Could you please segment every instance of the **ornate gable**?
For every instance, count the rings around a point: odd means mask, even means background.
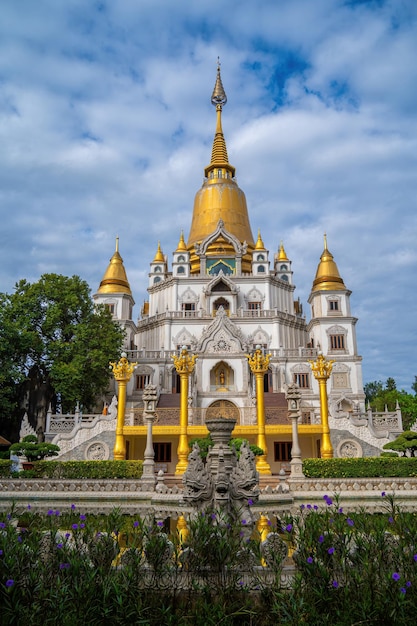
[[[211,295],[213,291],[220,291],[229,292],[235,296],[240,290],[230,278],[221,271],[220,271],[218,275],[213,278],[206,286],[203,291],[207,296]]]
[[[225,229],[223,220],[219,220],[216,229],[199,244],[197,242],[195,245],[195,250],[197,255],[206,254],[208,248],[211,244],[215,243],[217,239],[222,238],[228,243],[232,245],[237,255],[242,255],[246,254],[247,249],[247,245],[246,241],[241,244],[239,240],[232,234]]]
[[[221,353],[233,353],[244,352],[248,350],[248,343],[243,334],[240,328],[235,325],[229,318],[222,307],[220,307],[212,323],[207,326],[203,332],[201,337],[197,345],[197,352],[212,353],[218,354]]]

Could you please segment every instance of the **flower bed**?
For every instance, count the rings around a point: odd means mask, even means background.
[[[296,515],[269,519],[274,549],[268,551],[257,532],[250,537],[242,526],[216,513],[194,514],[180,532],[166,520],[123,515],[116,509],[106,516],[86,515],[74,505],[64,512],[52,508],[44,515],[29,507],[23,511],[12,510],[0,518],[0,600],[2,624],[56,625],[91,624],[219,624],[357,624],[414,624],[417,598],[417,515],[400,510],[392,496],[383,494],[380,498],[384,512],[374,515],[344,511],[337,497],[325,495],[320,504],[303,504]],[[282,545],[290,548],[293,560],[286,559]]]

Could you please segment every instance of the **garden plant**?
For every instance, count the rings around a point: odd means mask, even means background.
[[[291,558],[284,559],[279,547],[279,558],[267,557],[258,533],[246,528],[245,519],[238,524],[217,511],[199,512],[187,519],[187,529],[179,531],[167,520],[121,514],[117,509],[107,515],[86,514],[73,504],[67,511],[51,509],[46,513],[36,512],[35,503],[23,511],[13,508],[0,518],[0,621],[2,625],[60,625],[64,626],[113,624],[170,625],[267,625],[272,624],[353,625],[414,624],[417,607],[417,515],[400,509],[391,493],[381,495],[382,513],[346,512],[336,496],[325,494],[321,505],[303,504],[295,515],[269,519],[269,527],[280,544],[288,547]],[[290,582],[282,576],[292,563]]]

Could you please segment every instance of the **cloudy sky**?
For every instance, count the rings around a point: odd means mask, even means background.
[[[346,286],[352,290],[352,312],[359,320],[357,327],[359,352],[363,357],[364,382],[395,377],[398,387],[409,390],[417,371],[417,0],[180,0],[37,0],[4,0],[0,10],[0,291],[10,292],[19,278],[35,281],[45,272],[81,275],[95,292],[114,250],[116,234],[136,302],[136,317],[146,296],[147,275],[158,241],[170,259],[182,228],[188,236],[194,197],[210,159],[216,113],[210,102],[219,55],[228,102],[222,117],[230,162],[236,167],[239,186],[245,191],[254,235],[260,227],[266,247],[275,252],[282,239],[293,266],[296,291],[308,312],[307,299],[323,247],[324,231]]]

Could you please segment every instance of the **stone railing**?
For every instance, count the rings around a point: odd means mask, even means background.
[[[34,509],[45,512],[50,509],[69,510],[73,502],[90,513],[107,513],[116,507],[124,513],[146,515],[151,513],[161,517],[177,517],[191,512],[192,508],[184,502],[182,497],[183,489],[177,485],[170,486],[164,483],[165,478],[159,475],[156,491],[150,491],[140,480],[44,479],[19,479],[9,478],[0,480],[0,511],[9,511],[12,504],[22,511],[29,505]],[[365,478],[323,479],[295,478],[263,477],[259,501],[253,505],[253,512],[256,517],[263,513],[278,517],[286,513],[298,513],[302,505],[312,504],[327,508],[322,496],[338,497],[344,511],[363,510],[374,512],[387,510],[387,503],[381,493],[394,494],[396,501],[403,510],[415,511],[417,504],[417,478]]]

